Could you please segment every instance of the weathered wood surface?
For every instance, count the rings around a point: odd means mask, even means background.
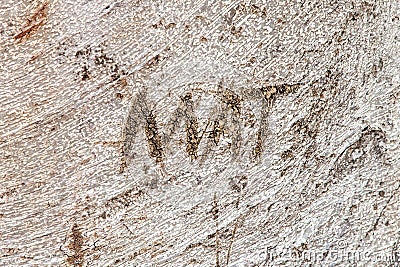
[[[327,266],[394,266],[400,261],[399,174],[400,106],[399,102],[400,68],[400,6],[397,0],[355,1],[214,1],[86,0],[72,1],[2,0],[0,6],[0,180],[0,266]]]

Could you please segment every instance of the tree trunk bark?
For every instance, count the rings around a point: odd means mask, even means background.
[[[339,265],[393,266],[400,261],[399,241],[400,93],[399,1],[332,1],[246,1],[171,1],[129,0],[111,1],[3,0],[0,12],[1,31],[0,138],[0,231],[0,266],[322,266]]]

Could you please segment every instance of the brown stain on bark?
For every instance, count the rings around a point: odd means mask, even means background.
[[[149,148],[149,155],[155,159],[157,163],[161,163],[162,162],[164,157],[163,154],[164,154],[163,149],[161,138],[156,121],[156,117],[151,110],[148,115],[146,117],[146,121],[145,130]]]
[[[215,145],[218,145],[221,135],[222,133],[223,135],[223,129],[222,129],[218,120],[215,120],[213,123],[212,129],[210,133],[209,134],[209,139],[210,137],[213,141]]]
[[[255,146],[253,150],[253,155],[255,159],[259,159],[260,158],[263,151],[263,147],[262,132],[260,129],[257,133],[257,138]]]
[[[46,2],[41,3],[34,13],[27,19],[27,23],[22,27],[21,32],[14,36],[14,40],[21,42],[25,39],[26,40],[28,39],[40,29],[47,22],[49,6],[49,1],[44,1]]]
[[[186,124],[186,144],[187,142],[186,148],[186,152],[188,153],[192,160],[196,159],[197,157],[197,153],[199,142],[200,141],[198,135],[198,125],[197,118],[193,117],[188,120]]]
[[[106,202],[105,207],[111,209],[121,209],[126,208],[130,206],[135,203],[138,199],[139,198],[144,195],[144,192],[135,188],[132,188],[113,197]]]
[[[71,266],[79,267],[83,266],[84,258],[82,249],[83,245],[83,237],[81,233],[77,224],[75,223],[72,228],[72,232],[71,235],[72,241],[69,245],[68,248],[72,250],[74,254],[72,256],[68,256],[67,261]]]
[[[241,101],[240,96],[233,92],[233,91],[226,89],[228,90],[225,90],[222,96],[222,102],[226,104],[234,113],[236,116],[240,116],[241,112]]]
[[[200,141],[202,137],[199,137],[198,127],[199,128],[198,120],[195,114],[194,109],[194,103],[192,97],[192,93],[187,93],[185,96],[181,97],[184,107],[183,113],[186,121],[186,151],[189,156],[193,160],[197,159],[197,152]]]
[[[229,89],[224,87],[222,81],[218,84],[218,88],[217,95],[220,97],[222,102],[227,105],[228,108],[233,111],[234,115],[236,116],[240,116],[241,112],[241,97],[233,91]]]
[[[45,53],[43,51],[39,53],[32,56],[27,62],[27,64],[28,64],[34,61],[40,57]]]
[[[268,104],[268,107],[271,107],[275,101],[278,96],[287,94],[292,93],[299,88],[301,84],[281,84],[279,85],[274,85],[264,86],[260,89],[264,96],[264,97]]]
[[[252,153],[253,155],[253,159],[259,159],[263,153],[264,147],[264,140],[266,137],[266,130],[268,123],[267,117],[270,110],[274,104],[278,97],[287,95],[294,92],[300,88],[303,83],[292,83],[294,84],[282,83],[284,84],[272,85],[267,85],[260,88],[260,90],[263,95],[266,102],[265,104],[265,108],[262,115],[260,127],[258,131]]]

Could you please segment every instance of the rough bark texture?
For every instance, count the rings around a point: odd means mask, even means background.
[[[395,0],[235,1],[180,0],[174,1],[130,0],[84,0],[74,1],[2,0],[0,7],[0,182],[0,266],[362,266],[397,266],[400,261],[399,175],[400,159],[400,57],[400,2]]]

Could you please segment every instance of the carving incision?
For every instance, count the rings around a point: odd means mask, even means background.
[[[246,96],[242,96],[233,90],[218,83],[214,90],[205,90],[197,88],[180,95],[175,102],[176,108],[169,116],[157,110],[157,103],[151,103],[146,96],[145,91],[139,92],[132,101],[124,127],[122,144],[122,157],[121,170],[126,166],[126,158],[133,158],[133,145],[139,130],[143,128],[147,142],[148,154],[156,163],[164,167],[165,158],[167,154],[166,150],[173,149],[170,144],[176,134],[182,133],[184,135],[183,148],[188,158],[192,161],[198,160],[200,149],[203,162],[210,152],[220,148],[222,138],[226,138],[225,149],[231,150],[231,156],[234,158],[240,155],[240,151],[247,148],[243,146],[242,133],[244,125],[255,125],[246,121],[246,116],[242,117],[243,102]],[[250,148],[253,158],[259,158],[263,150],[263,143],[266,137],[267,119],[268,113],[277,98],[295,92],[300,86],[299,82],[294,84],[285,84],[264,86],[258,89],[262,92],[265,103],[261,110],[260,127],[255,136],[251,137],[255,140],[253,148]],[[201,97],[212,96],[215,104],[214,108],[207,114],[200,119],[198,107]],[[159,122],[166,120],[165,124]],[[204,141],[204,147],[200,146]]]

